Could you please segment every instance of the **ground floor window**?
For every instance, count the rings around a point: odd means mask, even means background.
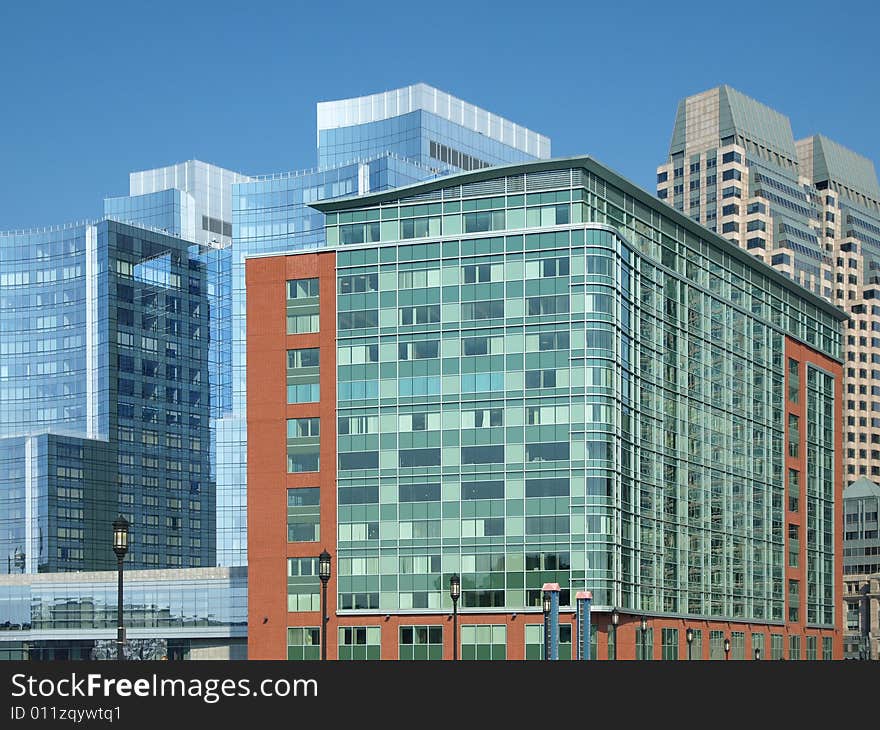
[[[526,650],[526,660],[544,660],[544,624],[529,624],[525,626]],[[559,622],[559,633],[558,656],[560,660],[571,660],[573,651],[572,638],[572,625]]]
[[[507,638],[505,625],[466,625],[461,627],[461,656],[463,660],[501,660],[506,659],[506,650]]]
[[[298,627],[287,629],[287,656],[288,660],[316,660],[320,659],[320,631],[319,627]]]
[[[381,627],[375,626],[371,627],[339,627],[339,633],[338,656],[339,660],[379,660],[381,653]]]
[[[436,626],[399,626],[399,660],[443,660],[443,628],[440,624]]]

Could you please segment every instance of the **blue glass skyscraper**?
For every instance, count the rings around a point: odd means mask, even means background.
[[[112,517],[122,511],[140,526],[127,560],[132,567],[189,567],[214,564],[214,483],[210,471],[210,446],[208,374],[209,312],[205,266],[187,241],[164,233],[105,220],[95,223],[0,235],[0,308],[4,312],[0,329],[0,401],[0,481],[4,486],[0,506],[0,554],[8,555],[7,572],[43,572],[91,570],[112,566],[113,555],[107,548]]]
[[[317,111],[319,167],[323,168],[391,153],[440,172],[457,172],[510,163],[550,157],[550,139],[424,83],[418,83],[406,87],[361,97],[318,103]]]
[[[223,345],[212,351],[212,383],[219,383],[214,401],[224,406],[212,410],[217,490],[217,560],[220,565],[246,565],[246,394],[244,256],[322,246],[324,242],[324,215],[309,206],[316,201],[390,189],[453,172],[550,157],[549,138],[425,84],[421,83],[364,97],[318,103],[317,108],[318,168],[264,176],[247,176],[196,161],[135,173],[130,178],[130,197],[107,199],[104,214],[177,231],[223,253],[205,250],[210,287],[217,299],[211,311],[225,313],[215,328]],[[170,196],[172,188],[187,195],[182,201]]]

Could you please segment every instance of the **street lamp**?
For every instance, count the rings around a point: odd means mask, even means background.
[[[688,627],[686,631],[686,639],[688,647],[688,660],[690,661],[692,658],[691,650],[692,648],[692,644],[694,637],[694,633],[692,628]]]
[[[327,626],[329,619],[327,613],[327,584],[331,576],[331,557],[325,548],[319,556],[319,575],[322,585],[322,619],[321,642],[321,660],[327,660]]]
[[[730,645],[730,641],[728,637],[724,639],[724,644],[725,660],[729,660]]]
[[[761,652],[760,648],[755,648],[754,652],[754,656],[755,660],[760,660],[761,658]]]
[[[450,581],[450,595],[453,605],[453,660],[458,660],[458,623],[457,604],[461,594],[460,576],[456,573],[451,576]]]
[[[551,601],[551,596],[549,591],[544,591],[543,596],[544,637],[544,660],[551,660],[551,644],[550,621],[550,616],[552,604]]]
[[[112,524],[113,530],[113,550],[117,556],[118,566],[117,628],[117,660],[123,660],[123,646],[125,642],[125,630],[123,620],[123,568],[124,560],[129,544],[129,530],[130,524],[121,513]]]
[[[646,616],[642,616],[640,626],[641,630],[642,660],[646,660],[646,642],[647,620]]]
[[[617,641],[616,639],[617,627],[619,623],[619,614],[616,608],[613,608],[611,614],[611,621],[613,636],[613,648],[612,659],[615,660],[617,659]]]

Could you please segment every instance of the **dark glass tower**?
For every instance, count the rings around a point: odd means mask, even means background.
[[[214,487],[210,466],[208,350],[210,335],[205,263],[187,241],[162,233],[106,220],[99,223],[0,235],[0,306],[4,312],[0,332],[0,398],[4,403],[0,418],[0,550],[7,555],[7,572],[81,571],[112,567],[112,554],[108,548],[111,516],[122,511],[133,523],[132,567],[186,567],[214,564]]]

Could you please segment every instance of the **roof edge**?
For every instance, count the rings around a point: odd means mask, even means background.
[[[751,255],[718,234],[700,225],[589,155],[580,155],[569,157],[523,162],[449,175],[380,192],[311,203],[311,207],[325,214],[372,205],[456,185],[487,180],[503,176],[529,172],[537,172],[564,167],[581,167],[602,177],[692,233],[711,242],[750,267],[759,269],[773,281],[808,301],[840,321],[849,320],[848,314],[795,282],[769,265]]]

